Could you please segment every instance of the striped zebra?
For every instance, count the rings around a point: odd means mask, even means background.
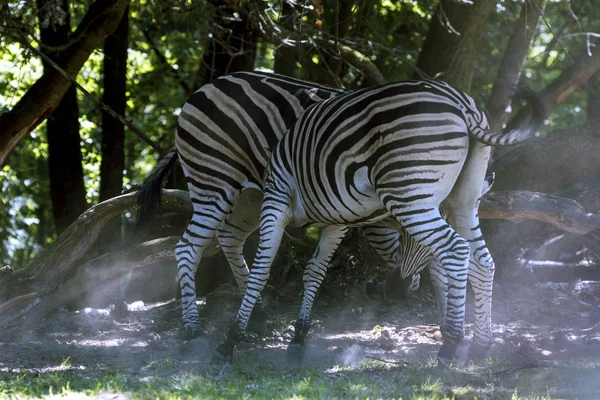
[[[166,174],[179,156],[187,182],[193,207],[193,216],[176,248],[176,255],[182,300],[183,324],[188,340],[203,335],[196,305],[195,272],[204,251],[211,240],[216,236],[240,288],[245,287],[249,273],[242,251],[246,239],[258,226],[258,220],[262,199],[263,175],[272,150],[286,131],[309,105],[345,92],[341,90],[270,73],[258,72],[240,72],[219,78],[195,92],[185,104],[178,119],[176,138],[176,149],[167,154],[144,181],[138,193],[139,221],[148,220],[160,199],[161,184]],[[368,230],[365,235],[392,270],[399,260],[397,254],[399,231],[383,226],[376,226],[378,234],[370,235]],[[260,329],[266,319],[261,299],[257,296],[253,319]],[[416,286],[412,282],[418,282],[418,276],[403,275],[403,290],[410,291]],[[408,271],[421,270],[425,265],[412,265],[421,259],[416,257],[402,262]],[[382,238],[391,244],[388,248],[380,246]]]
[[[507,145],[524,141],[538,129],[543,120],[543,105],[536,95],[523,88],[517,89],[517,96],[528,100],[534,111],[529,123],[505,134],[491,133],[485,114],[468,95],[440,81],[423,80],[393,83],[327,99],[308,108],[274,149],[265,173],[263,202],[260,214],[260,241],[239,311],[225,341],[216,348],[216,357],[232,358],[234,346],[243,334],[250,314],[267,280],[273,259],[278,250],[285,225],[321,226],[321,239],[304,273],[304,294],[288,356],[301,359],[310,322],[310,314],[315,294],[325,276],[326,266],[349,226],[360,226],[379,222],[405,230],[422,246],[430,250],[435,261],[430,266],[436,289],[445,299],[442,305],[443,322],[441,328],[444,342],[437,356],[442,363],[452,359],[464,335],[465,299],[468,278],[475,292],[475,329],[469,356],[475,359],[485,354],[491,345],[491,301],[494,264],[480,230],[477,211],[483,182],[492,145]],[[439,214],[442,202],[449,222]]]
[[[398,231],[399,237],[391,237],[388,228],[382,229],[378,226],[369,225],[362,228],[366,235],[370,236],[372,246],[381,246],[383,252],[390,247],[397,246],[397,251],[392,255],[394,263],[399,266],[393,270],[384,283],[380,283],[377,279],[373,278],[367,282],[367,295],[383,295],[383,298],[408,300],[408,295],[413,287],[418,288],[420,283],[420,272],[431,263],[433,256],[430,251],[422,246],[403,228]],[[444,308],[446,303],[444,287],[433,275],[437,305],[443,319]],[[492,171],[486,176],[481,189],[480,198],[486,195],[491,189],[495,180],[495,175]],[[447,220],[447,216],[442,206],[439,213]],[[408,259],[408,263],[403,262]]]

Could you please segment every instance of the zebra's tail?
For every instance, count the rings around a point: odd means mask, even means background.
[[[488,126],[473,130],[472,133],[477,139],[487,145],[496,146],[500,146],[517,144],[526,140],[535,134],[544,121],[546,113],[544,102],[538,94],[528,87],[524,85],[518,85],[515,89],[515,98],[521,99],[526,101],[532,109],[532,113],[528,121],[513,129],[506,133],[498,133],[492,132]]]
[[[145,234],[152,216],[160,203],[161,199],[162,184],[166,175],[176,162],[177,158],[177,151],[174,147],[159,161],[157,165],[143,181],[141,184],[136,197],[138,209],[135,231],[139,237]]]

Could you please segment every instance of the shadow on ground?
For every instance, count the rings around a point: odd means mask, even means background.
[[[0,340],[0,393],[38,396],[56,389],[81,391],[98,398],[150,397],[162,393],[166,397],[229,397],[290,397],[296,394],[306,397],[378,397],[473,398],[507,398],[516,394],[520,397],[600,398],[600,326],[594,318],[598,304],[589,298],[584,302],[567,287],[562,290],[503,286],[498,285],[495,290],[494,317],[495,344],[490,358],[475,366],[460,363],[453,372],[437,367],[433,360],[441,342],[436,309],[431,295],[424,289],[408,303],[386,304],[379,300],[367,300],[359,287],[342,299],[324,296],[316,303],[313,327],[304,361],[300,365],[288,363],[285,349],[291,337],[296,305],[267,298],[269,317],[267,335],[262,338],[250,335],[238,347],[233,364],[216,364],[209,362],[214,348],[223,337],[238,305],[230,296],[218,296],[202,307],[207,337],[187,343],[181,334],[178,301],[151,304],[129,303],[127,315],[118,320],[107,310],[62,311],[44,321],[18,322],[4,328]],[[472,316],[472,304],[468,304],[467,316]],[[464,360],[466,345],[460,353]],[[467,325],[467,343],[471,326]]]

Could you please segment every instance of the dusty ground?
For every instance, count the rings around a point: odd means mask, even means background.
[[[237,304],[225,293],[209,298],[209,306],[201,305],[208,332],[207,340],[186,343],[181,334],[179,309],[176,301],[153,304],[133,303],[128,305],[129,312],[123,319],[116,319],[106,310],[62,311],[47,320],[33,324],[20,321],[2,329],[0,340],[0,380],[14,377],[16,373],[31,373],[78,369],[93,371],[100,369],[116,369],[122,374],[142,379],[156,373],[155,365],[168,362],[168,367],[157,370],[166,377],[191,369],[201,373],[209,365],[208,360],[232,319]],[[553,398],[600,398],[600,326],[596,309],[599,302],[592,289],[580,294],[573,285],[566,285],[560,290],[537,287],[533,285],[500,284],[495,287],[494,320],[495,342],[491,360],[484,370],[475,370],[482,378],[472,382],[480,399],[517,390],[520,396],[549,396]],[[386,304],[381,300],[370,300],[363,294],[364,286],[358,285],[341,298],[325,294],[319,299],[314,312],[314,323],[304,364],[313,364],[326,373],[336,374],[336,366],[358,365],[373,358],[387,361],[387,368],[402,368],[407,365],[424,368],[429,376],[439,377],[432,360],[441,344],[434,300],[425,287],[408,303]],[[295,316],[296,304],[280,302],[272,296],[266,300],[269,314],[268,335],[262,338],[251,336],[241,343],[235,355],[253,359],[256,364],[286,365],[285,348],[291,336],[289,327]],[[536,362],[536,368],[497,375],[497,371],[532,361]],[[467,316],[472,316],[472,303],[468,304]],[[459,363],[458,367],[467,372],[472,371]]]

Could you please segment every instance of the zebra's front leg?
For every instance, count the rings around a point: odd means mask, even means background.
[[[265,201],[261,210],[259,246],[250,273],[240,308],[234,321],[228,332],[226,340],[217,347],[215,353],[215,359],[231,360],[235,346],[243,336],[247,327],[249,319],[269,276],[272,263],[280,245],[283,233],[288,220],[287,215],[287,202],[280,199],[270,200],[265,194]]]
[[[299,361],[303,358],[305,350],[305,340],[310,327],[310,316],[315,297],[318,290],[326,275],[327,269],[332,256],[342,240],[348,229],[347,226],[333,225],[322,228],[320,240],[317,247],[305,270],[303,278],[304,288],[303,297],[300,311],[295,326],[295,331],[294,336],[288,348],[288,358]]]

